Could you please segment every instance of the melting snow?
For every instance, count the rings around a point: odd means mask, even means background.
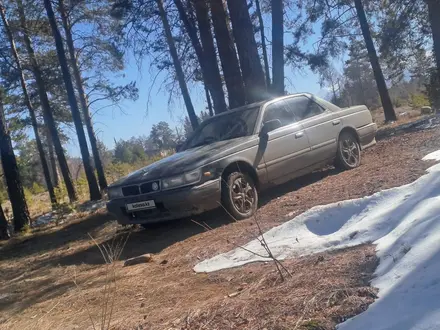
[[[374,242],[380,262],[371,285],[379,289],[379,299],[375,302],[363,313],[341,324],[338,329],[348,330],[391,329],[395,330],[408,329],[440,329],[440,163],[430,168],[427,174],[410,184],[382,191],[367,197],[315,207],[287,222],[266,232],[264,236],[274,255],[280,259],[306,255],[332,249],[338,249],[357,245],[368,242]],[[197,264],[194,269],[198,272],[209,272],[242,265],[252,262],[267,260],[238,248]],[[248,250],[261,254],[266,253],[256,239],[243,246]],[[440,160],[440,150],[425,156],[426,160],[431,159]]]

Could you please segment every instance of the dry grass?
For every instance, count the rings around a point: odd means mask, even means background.
[[[366,286],[374,265],[373,247],[368,245],[342,251],[283,262],[294,277],[281,283],[271,263],[260,263],[209,274],[195,274],[191,269],[199,261],[247,242],[259,232],[252,219],[232,223],[221,211],[215,211],[196,218],[197,222],[206,222],[213,230],[207,231],[188,219],[169,223],[143,230],[134,230],[121,255],[123,259],[147,253],[154,253],[153,262],[124,268],[119,260],[113,263],[118,271],[115,277],[118,287],[110,328],[121,329],[165,329],[169,328],[240,329],[330,329],[338,322],[365,309],[374,300],[374,292]],[[90,329],[89,311],[94,320],[99,319],[102,311],[102,292],[106,282],[106,265],[97,247],[90,239],[87,233],[91,234],[98,244],[108,243],[125,235],[111,218],[101,211],[85,219],[75,219],[56,228],[43,228],[28,237],[14,238],[0,249],[0,329]],[[430,164],[419,160],[427,153],[437,149],[440,144],[440,131],[431,130],[404,134],[380,141],[376,147],[368,150],[363,154],[362,166],[354,170],[340,173],[328,168],[262,194],[259,221],[263,231],[279,224],[313,206],[367,195],[383,189],[411,182],[421,175]],[[72,281],[76,272],[79,289]]]
[[[182,318],[165,323],[159,326],[152,323],[145,324],[147,329],[267,329],[304,329],[307,324],[315,324],[315,329],[333,329],[336,324],[364,310],[376,297],[376,290],[368,286],[371,275],[377,264],[373,246],[367,245],[348,250],[321,254],[313,256],[286,261],[285,265],[293,275],[291,279],[281,282],[275,271],[271,270],[269,265],[250,265],[230,271],[221,271],[216,274],[216,281],[227,280],[235,285],[238,295],[232,298],[226,296],[200,308],[189,310]]]
[[[404,106],[395,108],[395,112],[397,117],[397,121],[386,125],[384,115],[382,107],[371,111],[373,119],[373,121],[377,124],[379,128],[391,127],[395,127],[402,124],[414,121],[423,117],[424,115],[421,114],[421,109],[416,109],[409,106]]]

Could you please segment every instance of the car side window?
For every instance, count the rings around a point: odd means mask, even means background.
[[[268,122],[268,121],[277,119],[281,121],[281,126],[285,126],[293,123],[296,121],[294,115],[284,101],[285,100],[281,100],[271,104],[266,107],[263,119],[263,123]]]
[[[285,99],[284,101],[288,109],[293,115],[296,121],[300,121],[323,113],[326,110],[318,104],[312,100],[305,96],[299,96],[291,98]]]

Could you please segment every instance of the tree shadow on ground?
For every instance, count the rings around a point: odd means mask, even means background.
[[[33,294],[29,295],[30,294],[25,295],[21,292],[12,292],[10,298],[0,301],[0,312],[9,310],[14,310],[14,313],[19,313],[24,310],[40,302],[52,299],[60,296],[67,292],[75,286],[72,282],[54,283],[53,279],[49,278],[38,283],[38,289],[33,288]],[[21,297],[18,300],[17,297]]]
[[[46,231],[41,231],[30,237],[20,238],[4,247],[0,252],[0,261],[15,258],[19,258],[24,256],[28,256],[35,253],[42,254],[50,250],[56,250],[70,242],[89,239],[87,233],[93,232],[113,219],[109,214],[96,213],[87,217],[86,219],[75,220],[62,228],[53,230],[48,228]]]
[[[140,255],[148,253],[156,254],[174,244],[206,231],[203,227],[191,220],[206,224],[214,229],[232,222],[228,215],[221,209],[216,209],[202,215],[153,225],[146,229],[131,229],[121,230],[108,237],[101,245],[105,245],[107,249],[125,244],[119,259],[123,260]],[[88,264],[104,264],[104,258],[96,245],[92,245],[88,248],[80,251],[76,253],[61,257],[50,261],[51,264],[67,265]]]

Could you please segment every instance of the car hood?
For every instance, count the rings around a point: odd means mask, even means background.
[[[111,185],[110,187],[137,183],[159,179],[176,175],[190,171],[233,153],[252,147],[258,143],[258,139],[254,136],[249,136],[223,141],[221,141],[176,153],[151,164],[136,171],[120,179]]]

